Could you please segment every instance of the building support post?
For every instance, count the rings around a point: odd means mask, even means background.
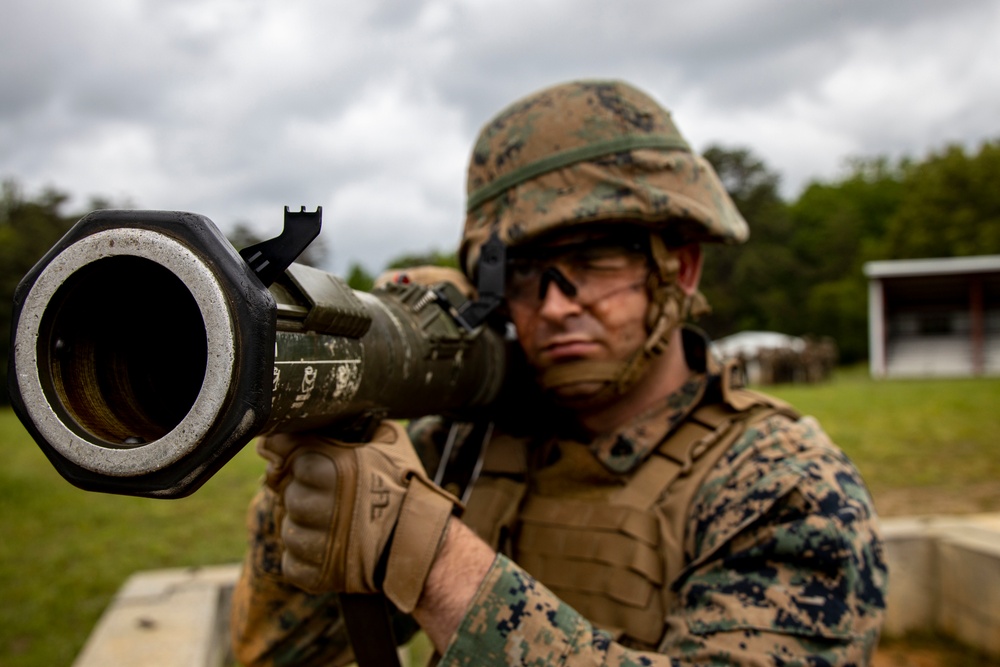
[[[884,288],[883,281],[878,278],[869,279],[869,347],[870,375],[874,378],[884,378],[887,373],[886,346],[886,331],[884,295]]]
[[[969,297],[970,305],[972,369],[973,375],[980,376],[985,372],[985,342],[983,281],[981,276],[973,275],[970,279],[970,290]]]

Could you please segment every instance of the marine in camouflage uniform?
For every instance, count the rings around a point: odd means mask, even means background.
[[[688,243],[745,241],[748,229],[709,165],[690,151],[666,111],[640,91],[619,81],[580,81],[549,88],[510,105],[483,129],[470,163],[468,216],[459,260],[473,278],[481,245],[494,233],[513,251],[566,231],[611,223],[649,230],[648,339],[631,357],[615,365],[577,361],[538,376],[537,382],[552,399],[539,421],[534,397],[498,420],[463,520],[499,552],[441,657],[441,665],[665,665],[669,664],[866,665],[877,641],[884,610],[886,570],[871,499],[856,470],[814,421],[777,400],[742,388],[733,372],[711,361],[704,338],[691,329],[678,330],[686,316],[703,308],[702,299],[677,288],[677,260],[671,249]],[[312,665],[349,659],[334,595],[302,592],[281,578],[273,492],[265,488],[250,510],[251,551],[234,602],[234,646],[247,664]],[[680,387],[639,414],[600,434],[582,430],[572,415],[629,392],[653,368],[671,340],[681,340],[689,377]],[[433,416],[411,424],[411,435],[427,466],[434,466],[450,424]],[[596,386],[581,404],[573,386]],[[398,637],[408,636],[404,618],[399,620]]]

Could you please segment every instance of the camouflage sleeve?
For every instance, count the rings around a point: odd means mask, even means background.
[[[354,659],[336,594],[310,594],[281,580],[278,532],[273,510],[274,493],[264,486],[251,503],[247,513],[248,551],[233,595],[231,619],[231,645],[238,660],[249,667],[304,667],[348,664]],[[442,427],[440,417],[412,421],[416,436],[413,441],[426,465],[436,466],[436,449]],[[392,619],[394,635],[401,644],[411,637],[418,627],[410,617],[395,613]]]
[[[597,629],[572,608],[562,602],[550,591],[503,555],[498,555],[461,623],[454,638],[439,662],[438,667],[459,667],[497,665],[614,665],[620,667],[676,664],[664,655],[630,651],[613,642],[610,635]]]
[[[305,667],[343,665],[353,661],[353,654],[336,593],[311,594],[284,582],[280,576],[280,559],[273,509],[273,492],[264,486],[252,502],[247,515],[249,549],[233,594],[230,622],[231,644],[235,657],[246,667]],[[392,620],[394,636],[401,642],[408,640],[416,630],[416,623],[408,616],[394,614]]]
[[[885,608],[887,569],[872,500],[857,470],[811,417],[794,421],[776,416],[752,429],[723,458],[703,485],[693,503],[687,535],[686,553],[689,563],[674,585],[682,611],[669,619],[664,650],[701,658],[718,655],[721,648],[747,659],[756,656],[759,664],[774,665],[797,661],[806,665],[867,664],[877,643]]]
[[[748,432],[712,473],[694,502],[687,548],[690,563],[675,583],[679,606],[665,621],[665,638],[658,653],[631,650],[614,641],[509,560],[498,556],[440,665],[649,665],[826,665],[867,664],[877,639],[884,608],[886,571],[870,499],[855,469],[810,419],[794,422],[778,418]]]
[[[233,651],[238,660],[249,667],[307,667],[313,665],[348,664],[353,658],[335,594],[313,595],[286,583],[280,577],[280,554],[278,550],[278,531],[273,512],[273,492],[264,486],[249,506],[247,518],[249,546],[242,570],[233,594],[230,628]]]

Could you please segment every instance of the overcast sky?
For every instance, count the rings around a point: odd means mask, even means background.
[[[850,156],[922,156],[955,141],[974,148],[983,140],[1000,138],[1000,0],[468,0],[365,0],[350,2],[306,0],[11,0],[0,13],[0,178],[15,178],[31,196],[48,184],[71,193],[80,207],[94,194],[139,207],[196,211],[213,219],[224,231],[240,220],[265,234],[279,232],[283,205],[322,206],[330,269],[342,274],[356,260],[374,273],[399,254],[455,247],[462,219],[465,161],[477,131],[493,113],[527,92],[574,77],[617,77],[640,85],[669,108],[692,146],[748,147],[782,177],[784,195],[794,197],[809,180],[837,178]]]

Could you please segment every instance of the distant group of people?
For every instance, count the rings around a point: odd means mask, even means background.
[[[748,382],[755,385],[769,385],[789,383],[818,383],[830,379],[839,357],[839,352],[835,341],[828,337],[816,339],[806,337],[802,347],[778,347],[762,348],[751,354],[744,352],[737,353],[734,358]]]

